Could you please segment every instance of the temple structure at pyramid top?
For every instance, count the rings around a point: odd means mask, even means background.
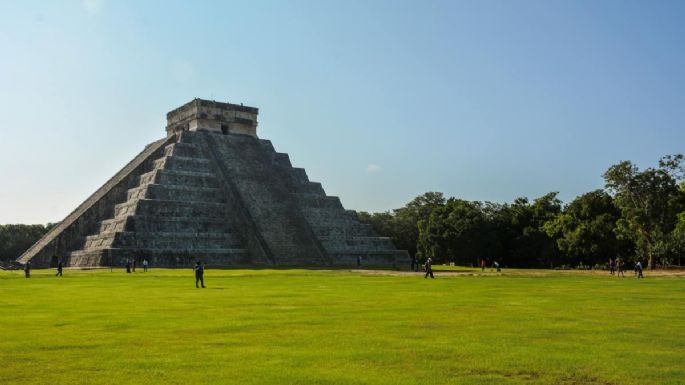
[[[242,134],[246,135],[257,136],[256,132],[258,109],[253,107],[199,99],[194,100],[172,111],[167,114],[167,124],[166,131],[168,136],[180,133],[184,131],[198,131],[203,130],[208,132],[224,134]]]
[[[122,265],[128,260],[147,260],[155,266],[188,266],[198,259],[215,266],[277,265],[317,266],[353,265],[360,256],[367,266],[391,266],[408,259],[407,251],[397,250],[389,238],[378,236],[369,225],[360,223],[354,211],[344,209],[338,197],[326,195],[320,183],[310,181],[304,169],[291,166],[288,154],[276,152],[270,141],[258,138],[256,133],[258,109],[240,105],[195,99],[167,114],[166,137],[150,144],[139,154],[18,259],[20,263],[30,262],[37,266],[51,266],[60,260],[69,266],[99,266]]]

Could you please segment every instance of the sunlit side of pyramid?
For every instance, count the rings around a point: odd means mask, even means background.
[[[151,144],[18,259],[22,263],[30,262],[35,266],[53,266],[59,258],[70,266],[98,266],[121,265],[128,259],[146,259],[156,266],[187,266],[199,259],[216,266],[265,265],[351,265],[360,255],[366,265],[391,265],[409,259],[406,251],[396,250],[389,238],[377,236],[369,225],[360,223],[354,211],[345,210],[337,197],[327,196],[320,183],[309,181],[304,169],[293,167],[287,154],[276,152],[270,141],[258,138],[256,134],[258,108],[196,99],[167,114],[167,137]]]

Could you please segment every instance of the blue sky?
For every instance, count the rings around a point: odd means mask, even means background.
[[[643,167],[654,165],[662,155],[685,151],[685,1],[248,1],[0,1],[0,223],[43,223],[62,219],[149,143],[164,136],[165,113],[195,97],[240,103],[260,108],[259,137],[271,139],[278,151],[288,152],[294,165],[306,168],[311,180],[320,181],[329,195],[339,195],[347,209],[379,211],[397,208],[424,191],[440,191],[463,199],[508,202],[522,195],[533,198],[555,190],[566,203],[578,195],[603,186],[602,172],[620,160],[631,160]]]

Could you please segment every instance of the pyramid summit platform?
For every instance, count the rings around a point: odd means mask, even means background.
[[[258,108],[199,99],[195,99],[167,114],[166,138],[153,142],[19,258],[17,262],[43,267],[54,265],[59,258],[68,266],[87,267],[121,265],[127,260],[147,260],[154,266],[176,267],[189,266],[200,259],[213,266],[273,265],[278,266],[320,266],[353,265],[360,255],[365,265],[389,266],[409,260],[407,251],[397,250],[389,238],[377,236],[369,224],[359,223],[355,211],[344,209],[338,197],[327,196],[319,182],[310,182],[304,169],[293,167],[287,154],[276,152],[271,142],[256,136]]]

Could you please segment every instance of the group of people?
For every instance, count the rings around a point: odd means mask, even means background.
[[[31,274],[31,267],[30,262],[27,262],[24,266],[23,270],[25,275],[25,278],[30,278]],[[62,277],[63,275],[63,264],[61,260],[59,260],[56,267],[57,271],[55,275],[56,276]]]
[[[127,259],[125,265],[127,274],[128,273],[134,272],[136,271],[137,261],[136,259],[130,260]],[[148,272],[149,263],[146,258],[142,261],[143,269],[144,267],[144,272]]]
[[[501,270],[500,263],[496,260],[494,260],[492,264],[491,268],[496,270],[497,272],[501,272]],[[486,260],[483,258],[481,258],[480,261],[480,268],[483,273],[486,267]]]
[[[415,254],[415,256],[411,257],[411,268],[410,266],[411,271],[413,271],[418,272],[419,266],[421,266],[425,272],[425,274],[424,278],[427,278],[429,276],[432,278],[434,278],[432,267],[432,259],[429,257],[423,265],[420,264],[418,258]]]
[[[625,262],[620,258],[610,258],[608,264],[611,275],[615,275],[625,277]],[[205,288],[204,279],[204,273],[206,266],[203,262],[197,261],[194,267],[196,282],[196,288]],[[422,266],[425,273],[424,278],[434,278],[432,267],[433,262],[430,256]],[[637,260],[634,267],[635,275],[638,279],[643,278],[643,267],[641,261]],[[126,273],[135,272],[137,261],[135,260],[126,260]],[[411,259],[411,271],[417,271],[420,265],[418,257],[414,256]],[[57,269],[56,276],[63,276],[63,262],[58,260],[56,268]],[[25,277],[30,278],[31,267],[28,261],[24,266]],[[149,263],[146,258],[142,262],[144,272],[148,272]],[[498,261],[494,261],[492,267],[499,272],[501,269]],[[484,259],[480,259],[480,263],[481,271],[485,270],[486,263]],[[361,257],[358,257],[357,262],[359,267],[361,264]]]
[[[625,277],[624,270],[625,272],[625,261],[618,257],[614,259],[610,258],[608,263],[610,272],[610,275],[614,275],[618,276]],[[637,260],[634,266],[634,270],[635,276],[639,279],[644,278],[643,273],[643,267],[641,261]]]

